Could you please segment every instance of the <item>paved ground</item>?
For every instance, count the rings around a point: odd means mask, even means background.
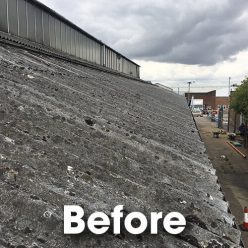
[[[212,133],[213,130],[218,130],[215,123],[211,122],[207,117],[197,117],[195,119],[201,136],[206,146],[209,157],[213,164],[217,172],[221,186],[225,194],[226,200],[230,203],[230,207],[232,212],[235,216],[237,220],[236,222],[239,226],[243,221],[243,208],[248,205],[248,163],[247,159],[244,159],[229,146],[225,143],[228,140],[227,135],[221,135],[219,139],[213,138]],[[243,242],[245,243],[245,247],[248,247],[248,232],[243,232],[242,234]],[[248,155],[248,152],[244,148],[240,148],[240,150]],[[221,158],[221,155],[225,155],[226,159]]]

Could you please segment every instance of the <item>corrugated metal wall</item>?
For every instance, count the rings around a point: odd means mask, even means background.
[[[85,60],[96,64],[105,66],[114,70],[139,78],[139,66],[126,58],[92,37],[52,11],[47,8],[42,4],[31,0],[0,0],[0,31],[1,31],[25,38],[35,42],[39,43],[75,56]]]

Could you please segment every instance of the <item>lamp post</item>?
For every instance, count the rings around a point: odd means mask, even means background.
[[[229,77],[229,95],[230,97],[231,87],[231,77]]]
[[[190,85],[196,81],[191,81],[193,82],[189,81],[191,82],[187,82],[188,86],[188,91],[187,100],[189,106],[190,98]]]
[[[230,108],[231,94],[230,96],[231,90],[231,77],[229,77],[229,96],[228,94],[229,98],[228,115],[228,123],[227,130],[229,133],[230,127]]]

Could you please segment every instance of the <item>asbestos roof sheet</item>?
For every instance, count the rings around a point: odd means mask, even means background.
[[[185,98],[174,93],[149,84],[46,56],[1,44],[0,49],[0,247],[193,247],[240,247],[240,232],[235,228],[234,218],[228,210],[228,205],[225,201],[212,166],[207,156],[190,111],[187,106]],[[187,226],[182,234],[174,236],[160,230],[159,235],[142,234],[137,236],[128,234],[114,236],[110,232],[100,236],[85,234],[70,236],[63,234],[63,205],[76,204],[84,207],[86,216],[97,210],[109,214],[116,205],[123,204],[126,213],[137,211],[142,212],[148,216],[151,211],[161,211],[165,214],[172,211],[180,212],[187,218]]]

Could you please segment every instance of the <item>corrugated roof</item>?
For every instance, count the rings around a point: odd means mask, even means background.
[[[240,233],[234,226],[234,218],[228,211],[228,204],[224,200],[213,168],[205,152],[205,148],[200,138],[191,114],[183,97],[155,86],[109,73],[1,44],[0,51],[0,219],[0,246],[6,247],[53,247],[239,247]],[[63,235],[63,208],[64,204],[75,204],[83,206],[87,215],[97,210],[109,214],[117,204],[125,205],[125,213],[140,211],[147,215],[153,211],[161,211],[165,214],[172,211],[179,211],[187,218],[187,226],[184,232],[177,236],[168,235],[161,229],[159,235],[142,234],[137,236],[125,234],[114,236],[110,233],[100,236],[85,234],[74,236]]]

